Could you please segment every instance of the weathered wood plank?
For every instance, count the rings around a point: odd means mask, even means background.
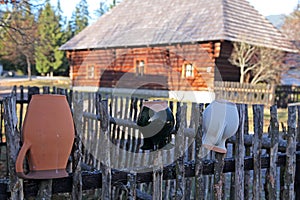
[[[163,166],[162,157],[162,153],[161,151],[157,151],[157,156],[158,157],[154,158],[153,180],[153,200],[162,200],[163,198],[163,188],[162,190],[163,182]]]
[[[284,178],[284,184],[283,199],[295,199],[295,195],[294,186],[295,177],[296,165],[295,166],[296,160],[296,154],[295,156],[296,148],[296,128],[297,124],[296,117],[296,106],[289,106],[288,109],[288,128],[287,141],[288,141],[286,154],[287,156],[285,171]]]
[[[234,199],[238,200],[239,199],[244,199],[244,158],[245,154],[244,139],[244,127],[245,109],[245,105],[241,104],[238,104],[239,120],[240,122],[238,130],[236,136],[235,158],[235,194]]]
[[[73,175],[72,180],[72,199],[75,200],[81,200],[82,198],[82,176],[81,171],[82,153],[83,155],[82,149],[83,127],[83,94],[81,93],[75,92],[73,102],[74,107],[73,110],[73,116],[75,127],[75,139],[72,151],[72,169]]]
[[[109,119],[110,117],[108,111],[108,101],[104,100],[96,103],[99,103],[98,109],[99,107],[100,111],[99,109],[100,119],[100,125],[102,133],[102,141],[101,150],[102,148],[101,157],[101,162],[100,166],[102,173],[102,194],[101,199],[106,200],[108,200],[112,198],[112,194],[111,185],[112,181],[111,166],[111,152],[109,137],[110,130],[109,129]]]
[[[296,199],[300,199],[300,163],[296,162],[296,168],[295,183]],[[300,143],[300,106],[297,106],[298,119],[297,122],[297,136],[296,141],[299,145]]]
[[[196,136],[195,138],[196,148],[195,169],[195,198],[201,200],[205,199],[204,198],[205,191],[204,190],[203,171],[203,164],[201,148],[202,147],[203,127],[203,123],[202,125],[203,119],[203,110],[204,106],[203,104],[199,104],[196,108],[195,112],[196,112],[195,120],[195,124],[197,128]]]
[[[16,96],[15,95],[11,96],[5,97],[3,102],[4,106],[4,115],[5,127],[5,131],[7,142],[7,155],[8,161],[9,179],[10,181],[9,186],[9,190],[11,193],[11,199],[13,200],[17,200],[24,199],[23,188],[23,180],[19,178],[18,177],[15,170],[15,165],[18,153],[20,149],[20,143],[21,137],[17,127],[18,125],[17,113],[16,108]]]
[[[214,199],[217,200],[222,200],[223,198],[223,194],[224,176],[222,172],[223,172],[224,162],[225,154],[220,153],[216,152],[215,153],[215,158],[214,175]]]
[[[253,109],[254,117],[253,115],[254,121],[253,119],[254,127],[254,134],[252,155],[253,155],[254,168],[253,175],[253,199],[261,199],[261,190],[262,186],[261,179],[262,181],[261,168],[261,145],[263,130],[263,116],[264,106],[262,105],[253,105]]]
[[[250,171],[245,171],[245,176],[244,198],[246,199],[250,199],[250,191],[252,187],[252,181],[250,173]],[[248,109],[248,105],[245,105],[245,116],[244,133],[244,144],[246,141],[246,136],[250,135],[249,134],[249,122]],[[250,156],[251,154],[251,149],[252,145],[250,146],[245,146],[245,156]],[[232,194],[234,194],[233,192]]]
[[[176,186],[175,199],[178,200],[183,199],[185,195],[185,183],[184,158],[184,152],[185,148],[184,141],[184,129],[186,126],[186,109],[187,109],[186,105],[183,105],[177,108],[176,119],[176,123],[178,123],[179,127],[178,131],[176,135],[175,144],[175,155],[177,159],[176,162]]]
[[[271,147],[269,151],[270,159],[270,167],[267,171],[266,180],[266,199],[272,200],[277,199],[277,181],[278,183],[277,174],[278,176],[277,169],[277,160],[278,152],[279,132],[279,124],[277,118],[277,108],[275,105],[270,107],[270,116],[271,114],[270,120],[269,133],[269,137],[271,137]]]

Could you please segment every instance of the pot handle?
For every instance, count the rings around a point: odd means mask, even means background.
[[[25,174],[24,171],[23,166],[23,162],[25,158],[26,154],[30,148],[31,146],[31,144],[25,142],[22,147],[21,150],[20,150],[16,160],[16,172],[19,177],[24,178],[31,178]]]

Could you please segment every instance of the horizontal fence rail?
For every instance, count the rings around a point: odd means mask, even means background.
[[[84,190],[88,190],[102,187],[102,172],[99,170],[90,172],[88,171],[82,172],[82,186]],[[53,194],[69,192],[73,191],[72,190],[72,176],[64,178],[56,179],[53,180],[52,191]],[[34,197],[37,195],[39,188],[39,181],[30,180],[26,180],[24,189],[25,197]],[[125,172],[112,170],[112,182],[126,185],[129,181],[128,176],[131,173]],[[163,173],[163,180],[176,180],[176,165],[172,164],[164,168]],[[216,161],[210,160],[203,160],[203,175],[213,175],[216,163]],[[153,172],[147,172],[145,173],[138,173],[136,179],[136,183],[148,183],[153,182]],[[225,158],[224,163],[223,173],[229,173],[235,171],[235,162],[234,158]],[[187,178],[195,176],[195,163],[185,163],[184,166],[185,170],[184,173]],[[8,187],[8,180],[2,180],[0,183],[0,196],[4,197],[9,197],[9,194],[7,193]],[[246,171],[254,169],[252,157],[245,157],[244,160],[245,167],[244,170]],[[261,156],[261,169],[268,169],[270,164],[270,156]],[[281,167],[285,166],[286,162],[286,154],[279,154],[277,162],[277,167]],[[298,150],[296,153],[296,163],[300,165],[300,153]]]

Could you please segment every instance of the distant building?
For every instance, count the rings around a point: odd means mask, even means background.
[[[293,85],[300,86],[300,54],[299,52],[297,53],[288,53],[286,57],[286,63],[289,67],[289,70],[285,73],[284,73],[282,77],[281,82],[284,85]],[[300,41],[295,41],[294,43],[297,48],[300,49]]]
[[[255,45],[278,49],[284,51],[293,51],[292,43],[264,17],[257,12],[246,0],[125,0],[100,18],[62,46],[60,50],[65,50],[70,61],[70,74],[74,89],[97,90],[119,93],[132,93],[153,96],[162,96],[178,98],[182,100],[193,97],[193,101],[208,102],[214,98],[213,93],[214,81],[238,81],[240,74],[239,69],[228,61],[232,50],[232,42],[243,41]]]

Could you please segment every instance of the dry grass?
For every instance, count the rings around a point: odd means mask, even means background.
[[[287,109],[286,109],[281,108],[277,110],[277,117],[279,124],[283,123],[285,127],[286,125],[287,127],[288,111]],[[270,109],[266,107],[264,109],[264,116],[263,129],[264,133],[266,133],[268,132],[268,128],[270,124]],[[253,123],[253,111],[252,106],[250,106],[248,107],[249,125],[249,133],[253,133],[254,132]],[[281,132],[281,128],[280,126],[280,130]]]
[[[0,81],[0,87],[8,87],[19,86],[23,85],[24,86],[53,86],[65,88],[70,88],[71,84],[71,80],[67,77],[55,77],[51,78],[35,78],[31,80],[25,79],[20,79],[5,81]]]

